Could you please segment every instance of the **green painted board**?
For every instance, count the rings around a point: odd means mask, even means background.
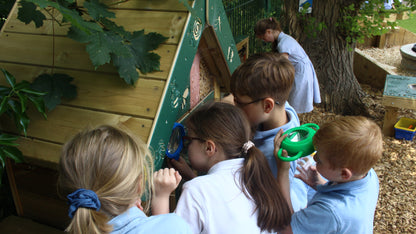
[[[403,98],[416,99],[416,77],[412,77],[393,75],[387,75],[383,95],[386,96],[390,96],[399,97]]]
[[[197,51],[200,39],[204,28],[208,26],[206,20],[206,12],[208,12],[208,19],[209,23],[214,29],[229,69],[231,73],[240,65],[240,61],[235,43],[222,2],[218,0],[209,1],[208,11],[206,11],[206,1],[196,1],[190,10],[191,15],[185,29],[184,35],[180,42],[178,53],[171,76],[168,79],[168,86],[163,98],[158,117],[154,126],[153,133],[150,140],[150,146],[155,156],[155,170],[160,169],[163,165],[166,147],[174,124],[177,120],[190,111],[190,97],[189,93],[190,87],[190,81],[189,77],[192,64]],[[214,99],[214,95],[212,93],[201,102],[205,102]]]

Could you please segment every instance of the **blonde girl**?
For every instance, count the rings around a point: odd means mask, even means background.
[[[66,231],[73,233],[162,233],[168,232],[173,233],[189,233],[189,228],[184,221],[174,214],[147,217],[143,211],[141,204],[141,197],[146,194],[150,199],[153,185],[152,176],[153,168],[151,154],[144,144],[138,139],[121,130],[111,126],[103,126],[90,130],[86,130],[76,135],[64,145],[59,164],[58,193],[68,199],[69,209],[69,215],[72,219]],[[148,211],[150,200],[145,207],[144,211]]]

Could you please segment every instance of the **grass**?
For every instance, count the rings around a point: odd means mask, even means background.
[[[397,20],[397,24],[402,28],[404,28],[416,34],[416,16],[415,14],[411,14],[413,15],[410,15],[409,19],[403,20]]]

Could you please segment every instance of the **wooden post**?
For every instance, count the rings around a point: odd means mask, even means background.
[[[397,121],[398,115],[398,108],[394,107],[386,106],[385,109],[386,110],[385,113],[383,127],[383,133],[385,136],[389,136],[393,137],[394,135],[394,126]]]
[[[19,216],[23,216],[23,208],[19,194],[17,188],[15,180],[15,178],[13,170],[12,162],[7,157],[6,162],[6,170],[13,198],[14,203],[16,208],[17,215]]]

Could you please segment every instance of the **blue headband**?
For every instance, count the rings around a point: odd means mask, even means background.
[[[74,215],[76,211],[79,207],[96,209],[94,210],[99,211],[101,205],[97,195],[94,191],[90,190],[83,189],[79,189],[72,193],[67,196],[68,200],[68,204],[70,205],[68,214],[71,219]]]

